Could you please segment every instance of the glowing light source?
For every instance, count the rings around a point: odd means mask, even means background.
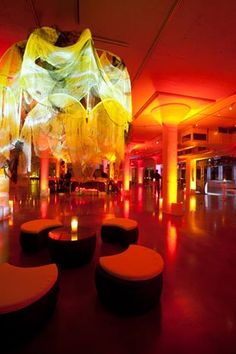
[[[163,205],[163,198],[159,198],[159,209],[162,209]]]
[[[9,200],[9,205],[10,213],[13,213],[13,200]]]
[[[71,222],[71,240],[73,241],[78,240],[78,218],[76,217],[72,217]]]
[[[196,197],[195,195],[191,195],[190,197],[189,206],[189,210],[193,212],[197,211],[196,210]]]
[[[72,217],[71,222],[71,232],[73,233],[77,233],[78,229],[78,218],[76,217]]]
[[[29,170],[31,161],[31,146],[34,146],[35,155],[42,157],[46,151],[57,159],[61,159],[72,164],[77,178],[84,177],[91,177],[98,163],[109,155],[113,156],[112,162],[116,161],[118,166],[124,156],[124,132],[128,130],[128,126],[132,116],[131,93],[131,88],[129,76],[126,66],[120,58],[114,54],[95,49],[90,31],[86,29],[79,38],[75,38],[73,45],[66,43],[58,47],[59,31],[48,27],[36,28],[21,47],[25,55],[21,55],[17,45],[13,45],[0,59],[0,120],[3,120],[2,126],[8,126],[11,134],[7,131],[2,134],[0,144],[0,150],[5,146],[11,146],[12,142],[20,136],[24,145],[24,151],[27,159],[26,164]],[[9,154],[8,149],[4,155]]]

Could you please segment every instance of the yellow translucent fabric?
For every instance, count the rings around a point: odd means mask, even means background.
[[[0,65],[0,70],[4,74],[1,82],[3,87],[10,85],[17,104],[17,109],[21,111],[21,124],[16,121],[21,129],[20,138],[24,143],[24,150],[28,158],[28,168],[30,168],[31,152],[32,143],[37,156],[48,154],[72,163],[75,175],[83,177],[91,175],[97,164],[110,156],[118,162],[123,158],[124,150],[124,132],[128,130],[128,124],[131,120],[131,92],[129,76],[126,67],[118,57],[106,52],[99,54],[94,48],[90,31],[86,29],[75,44],[65,47],[57,47],[55,44],[59,34],[53,29],[44,28],[35,30],[30,36],[25,47],[24,56],[20,55],[19,47],[13,46]]]

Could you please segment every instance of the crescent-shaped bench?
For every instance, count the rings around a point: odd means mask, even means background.
[[[101,236],[103,241],[106,242],[115,243],[119,243],[121,246],[128,247],[129,244],[136,243],[138,239],[138,225],[137,221],[132,219],[126,218],[118,218],[114,217],[116,218],[112,218],[104,220],[102,224],[101,231]]]
[[[23,250],[27,252],[30,251],[37,251],[44,247],[47,243],[48,237],[48,232],[55,228],[63,226],[61,222],[55,219],[36,219],[24,223],[21,225],[20,232],[20,243]]]
[[[26,334],[32,331],[42,324],[49,316],[52,312],[57,302],[58,288],[58,270],[56,264],[51,264],[42,266],[25,268],[12,265],[8,263],[0,264],[0,333],[5,335],[14,337],[14,335]]]
[[[110,308],[118,312],[124,313],[135,314],[142,313],[149,309],[159,302],[162,289],[162,275],[164,264],[162,256],[154,250],[138,245],[131,245],[123,252],[115,255],[100,257],[95,273],[95,281],[98,294],[101,301]]]

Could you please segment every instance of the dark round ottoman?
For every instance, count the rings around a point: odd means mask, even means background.
[[[151,308],[159,302],[162,289],[162,275],[164,264],[163,259],[160,254],[151,249],[142,246],[134,245],[130,245],[126,251],[116,255],[100,257],[99,262],[96,268],[95,277],[96,288],[101,302],[110,308],[120,313],[129,314],[139,314],[143,313]]]
[[[48,236],[48,232],[54,228],[62,226],[61,222],[55,219],[36,219],[24,223],[21,225],[20,238],[20,243],[23,250],[27,252],[39,251],[42,248],[47,244]]]
[[[101,229],[101,235],[103,242],[118,243],[123,247],[127,247],[130,245],[128,244],[136,243],[138,239],[138,226],[137,221],[132,219],[126,218],[112,218],[103,221]]]
[[[90,262],[93,258],[96,246],[96,231],[92,229],[84,227],[80,227],[76,233],[71,232],[70,227],[62,227],[56,229],[49,232],[48,243],[49,252],[51,257],[52,261],[63,267],[74,267],[86,264]]]

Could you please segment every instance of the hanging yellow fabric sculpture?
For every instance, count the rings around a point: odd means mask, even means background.
[[[100,53],[94,48],[90,30],[85,30],[75,44],[63,47],[55,46],[59,34],[55,29],[45,27],[36,30],[32,33],[26,43],[23,56],[21,55],[22,45],[16,44],[9,49],[0,62],[0,83],[3,91],[7,89],[4,104],[5,105],[15,100],[11,121],[15,123],[14,138],[19,138],[24,144],[24,149],[28,162],[27,170],[30,170],[31,154],[32,145],[36,155],[40,157],[47,155],[72,163],[74,172],[77,177],[90,177],[99,162],[110,157],[118,163],[124,156],[124,136],[128,129],[128,125],[131,120],[131,90],[129,77],[127,69],[118,56],[105,52]],[[1,129],[7,124],[6,115],[2,113],[1,120]],[[5,137],[3,143],[0,139],[0,149],[12,140],[12,135],[8,142]],[[1,97],[0,105],[4,101]]]

